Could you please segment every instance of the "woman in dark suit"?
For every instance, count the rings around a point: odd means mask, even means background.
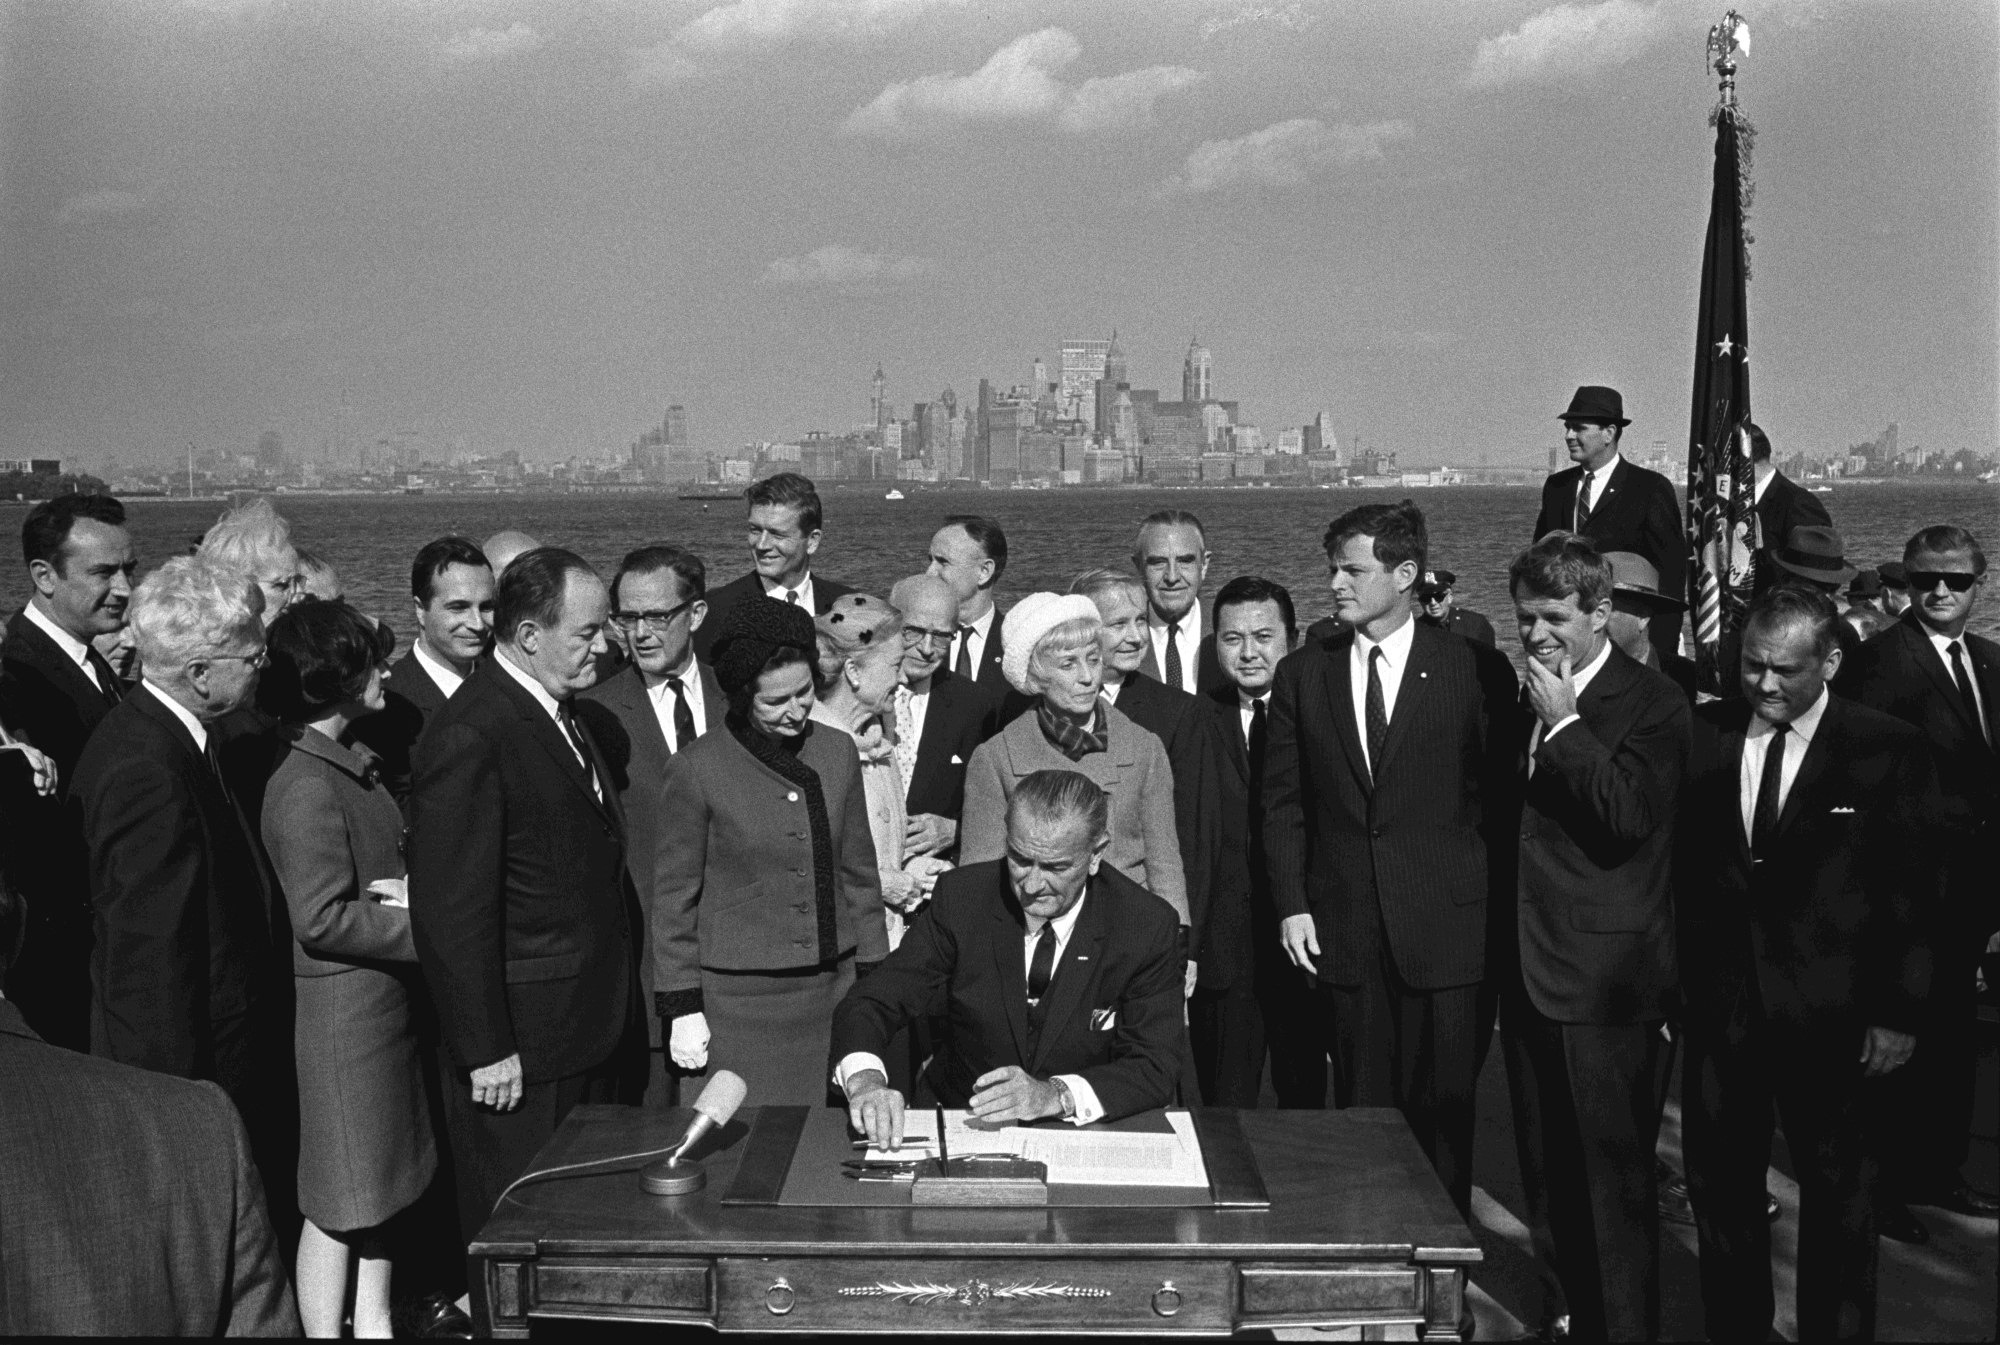
[[[378,1231],[422,1195],[437,1167],[405,977],[415,966],[401,849],[403,818],[368,749],[344,742],[352,722],[383,707],[382,669],[395,643],[392,633],[339,602],[310,602],[287,609],[270,628],[260,696],[264,710],[281,723],[279,757],[264,796],[261,833],[287,900],[294,935],[295,1035],[301,1125],[297,1199],[305,1219],[296,1272],[301,1317],[308,1337],[340,1337],[349,1276],[358,1253],[353,1318],[356,1337],[390,1336],[390,1262]]]
[[[829,1100],[832,1013],[857,976],[887,955],[887,939],[875,850],[858,754],[851,736],[811,723],[817,638],[812,616],[801,607],[750,597],[732,606],[713,647],[713,670],[729,704],[724,731],[706,734],[674,757],[666,773],[659,826],[653,927],[656,997],[673,1061],[683,1069],[727,1068],[743,1076],[759,1103],[821,1105]]]

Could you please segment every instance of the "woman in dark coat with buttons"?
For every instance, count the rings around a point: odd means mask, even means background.
[[[666,773],[659,826],[653,929],[656,1000],[674,1063],[684,1069],[730,1069],[745,1078],[753,1104],[821,1105],[829,1101],[832,1012],[857,977],[887,955],[887,938],[874,848],[858,754],[852,737],[812,724],[816,630],[806,610],[763,598],[747,598],[731,608],[712,650],[714,672],[729,702],[724,731],[706,734],[674,757]]]
[[[350,723],[383,707],[382,672],[394,635],[338,601],[290,606],[267,631],[269,665],[260,685],[260,705],[280,723],[278,760],[263,797],[262,836],[285,896],[294,935],[295,1037],[300,1112],[299,1205],[305,1217],[297,1265],[298,1302],[307,1336],[339,1338],[350,1273],[360,1258],[352,1297],[355,1336],[389,1336],[390,1261],[378,1230],[423,1194],[437,1167],[406,982],[415,965],[401,850],[403,815],[380,779],[374,754],[345,740]]]

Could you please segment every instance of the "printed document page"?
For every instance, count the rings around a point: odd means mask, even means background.
[[[1181,1109],[1166,1112],[1172,1133],[1138,1133],[1089,1127],[1023,1127],[1009,1123],[998,1127],[972,1120],[967,1111],[945,1111],[947,1151],[954,1158],[980,1154],[1001,1154],[1046,1163],[1050,1184],[1168,1187],[1207,1187],[1208,1181],[1191,1117]],[[898,1152],[873,1147],[866,1152],[869,1162],[937,1156],[935,1113],[912,1109],[905,1114],[905,1143]]]

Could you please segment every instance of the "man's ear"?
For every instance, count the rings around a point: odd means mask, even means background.
[[[806,554],[810,556],[815,555],[820,545],[823,535],[823,531],[817,529],[805,535]]]
[[[58,580],[58,576],[52,563],[46,560],[39,559],[29,563],[28,567],[31,583],[36,591],[46,595],[51,594]]]
[[[692,604],[689,611],[689,629],[691,633],[700,628],[708,613],[708,606],[705,600],[697,599]]]

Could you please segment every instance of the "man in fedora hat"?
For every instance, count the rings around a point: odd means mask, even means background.
[[[1839,606],[1843,587],[1860,572],[1845,561],[1843,539],[1831,526],[1803,525],[1792,529],[1781,547],[1767,553],[1771,565],[1777,572],[1772,586],[1809,587],[1826,594]],[[1861,638],[1851,623],[1836,622],[1836,636],[1844,657],[1852,659],[1861,644]]]
[[[1627,424],[1620,393],[1606,386],[1580,385],[1561,419],[1572,467],[1551,475],[1545,483],[1541,511],[1533,532],[1536,539],[1558,530],[1576,532],[1601,550],[1635,553],[1650,562],[1659,574],[1661,591],[1678,595],[1685,591],[1687,551],[1681,524],[1679,496],[1666,477],[1625,461],[1619,451],[1619,440]],[[1662,653],[1678,652],[1681,612],[1658,613],[1651,625],[1652,643]]]
[[[1458,607],[1454,599],[1455,574],[1449,570],[1435,569],[1426,571],[1414,589],[1421,621],[1493,648],[1496,644],[1494,628],[1488,619],[1476,612]]]
[[[1912,600],[1906,568],[1899,559],[1877,567],[1877,573],[1881,579],[1884,588],[1881,605],[1885,613],[1892,617],[1899,617],[1912,606]]]
[[[1792,534],[1793,529],[1804,526],[1832,527],[1829,512],[1815,495],[1777,470],[1772,460],[1772,446],[1765,432],[1753,422],[1746,426],[1751,448],[1754,511],[1757,522],[1756,550],[1759,554],[1752,591],[1761,593],[1779,580],[1769,554],[1779,548]]]
[[[1650,623],[1662,614],[1677,618],[1686,605],[1676,597],[1660,592],[1657,569],[1645,558],[1631,552],[1605,552],[1602,557],[1613,569],[1612,612],[1606,629],[1611,641],[1629,656],[1648,667],[1663,672],[1679,686],[1691,705],[1696,701],[1696,664],[1676,653],[1658,651],[1650,641]]]

